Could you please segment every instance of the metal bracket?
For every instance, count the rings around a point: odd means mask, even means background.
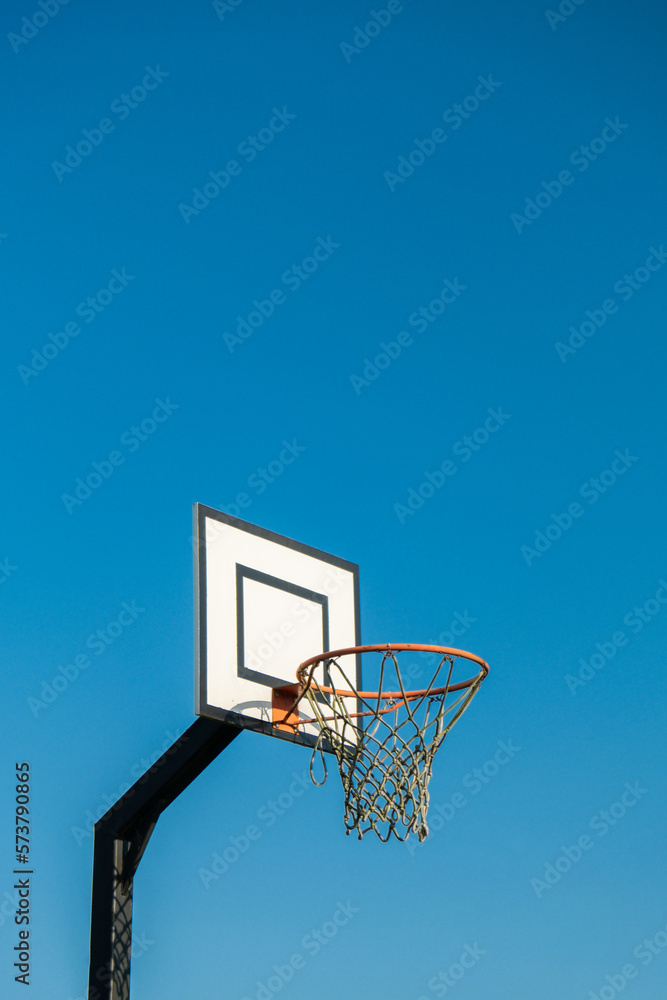
[[[120,877],[120,890],[124,896],[128,894],[132,886],[133,879],[139,864],[165,804],[160,803],[161,807],[138,824],[133,834],[129,839],[129,848],[124,855]]]

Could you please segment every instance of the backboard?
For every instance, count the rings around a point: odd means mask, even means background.
[[[358,567],[351,563],[212,508],[195,503],[193,533],[195,573],[195,713],[313,747],[319,731],[317,727],[277,728],[283,702],[277,690],[296,683],[296,670],[300,663],[320,652],[360,644]],[[360,687],[360,665],[356,662],[354,682]]]

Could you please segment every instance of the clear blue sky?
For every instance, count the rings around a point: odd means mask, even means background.
[[[86,823],[193,721],[191,504],[230,508],[245,493],[245,519],[360,564],[363,641],[433,642],[464,618],[461,644],[490,661],[490,679],[435,761],[431,836],[421,847],[345,838],[338,778],[306,791],[278,817],[270,805],[308,768],[309,751],[246,732],[161,818],[136,880],[133,998],[262,997],[262,985],[297,954],[303,962],[280,992],[286,1000],[364,995],[404,1000],[442,996],[556,1000],[662,996],[667,978],[664,726],[667,557],[664,544],[664,323],[667,288],[665,174],[664,13],[656,3],[564,2],[547,17],[543,3],[315,3],[67,3],[8,0],[2,11],[5,140],[0,249],[4,271],[2,565],[2,901],[12,900],[14,763],[29,761],[32,778],[32,994],[35,1000],[76,1000],[86,991],[92,854]],[[3,997],[23,996],[12,967],[16,932],[5,906],[0,911],[0,973]],[[198,874],[251,825],[262,834],[207,890]],[[308,936],[336,915],[342,902],[349,920],[316,955]],[[270,483],[258,471],[279,457],[284,440],[304,450]],[[86,654],[88,662],[48,705],[43,688]],[[112,643],[87,639],[110,624]],[[499,740],[514,751],[494,765]],[[454,794],[466,800],[445,823]]]

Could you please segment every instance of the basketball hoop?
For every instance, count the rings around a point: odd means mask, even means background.
[[[427,816],[433,757],[450,731],[472,700],[489,670],[487,663],[476,655],[457,649],[433,645],[393,644],[369,645],[324,652],[303,662],[297,670],[298,685],[283,691],[281,728],[314,725],[320,730],[311,761],[311,778],[316,785],[325,783],[316,781],[312,766],[318,749],[324,763],[323,744],[336,755],[345,795],[345,825],[348,836],[355,829],[360,840],[370,829],[385,843],[392,834],[401,842],[415,832],[421,842],[428,835]],[[418,690],[405,690],[396,654],[406,651],[433,652],[440,658],[427,686]],[[356,690],[339,661],[342,657],[378,653],[381,657],[377,690],[371,692]],[[476,675],[460,681],[454,677],[455,662],[461,659],[478,667]],[[306,698],[313,717],[303,718],[297,706]]]

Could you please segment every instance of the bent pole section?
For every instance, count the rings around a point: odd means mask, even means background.
[[[207,718],[198,718],[189,728],[111,808],[95,825],[94,844],[88,1000],[129,1000],[131,953],[133,877],[160,815],[180,794],[243,730],[235,726]]]

